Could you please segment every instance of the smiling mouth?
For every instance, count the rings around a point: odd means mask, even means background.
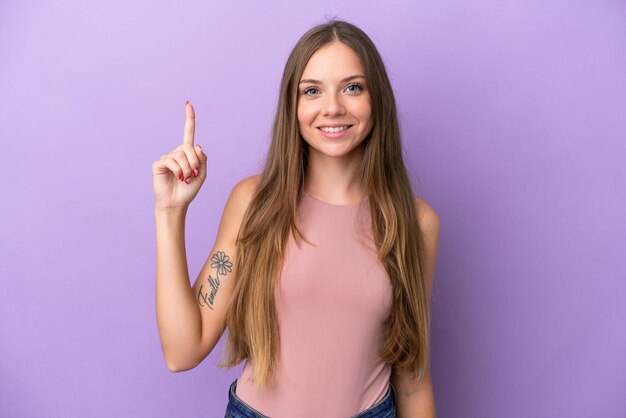
[[[336,133],[344,131],[354,125],[343,125],[345,126],[333,127],[319,127],[318,129],[324,132],[329,133]]]

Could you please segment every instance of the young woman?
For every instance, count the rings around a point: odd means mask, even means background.
[[[331,21],[312,28],[301,37],[290,54],[284,70],[266,163],[261,174],[242,179],[234,186],[223,211],[215,244],[194,284],[190,287],[185,251],[184,222],[187,209],[206,178],[206,154],[194,141],[194,109],[188,102],[183,143],[152,164],[157,240],[157,320],[164,356],[170,371],[183,371],[197,366],[213,349],[227,328],[225,355],[219,367],[233,367],[246,360],[241,376],[231,383],[226,417],[339,417],[435,417],[434,397],[429,370],[430,299],[439,234],[439,218],[428,204],[414,195],[404,162],[393,92],[381,57],[369,37],[357,27],[344,21]]]

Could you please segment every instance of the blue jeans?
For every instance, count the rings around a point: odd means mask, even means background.
[[[378,402],[364,411],[349,418],[396,418],[396,394],[392,384],[390,382],[388,390],[384,397]],[[270,418],[260,413],[237,397],[235,392],[237,380],[236,378],[230,386],[229,393],[229,401],[226,410],[225,418]]]

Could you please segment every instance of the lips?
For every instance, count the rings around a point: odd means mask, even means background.
[[[328,139],[337,139],[342,138],[347,135],[348,131],[354,125],[340,125],[342,126],[328,127],[332,129],[328,131],[323,130],[321,126],[317,128],[320,132],[321,135]]]
[[[334,133],[341,132],[349,128],[354,125],[352,125],[346,124],[348,125],[330,125],[322,126],[318,127],[318,129],[324,132],[329,133]]]

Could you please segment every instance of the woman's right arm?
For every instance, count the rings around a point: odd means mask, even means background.
[[[235,269],[236,249],[235,243],[241,222],[256,187],[258,176],[250,176],[238,182],[232,190],[224,209],[215,243],[192,288],[190,283],[185,246],[185,219],[188,207],[198,192],[206,178],[206,156],[199,145],[194,146],[195,113],[191,104],[187,103],[184,136],[182,144],[152,163],[155,204],[154,211],[156,226],[157,260],[156,283],[156,316],[163,353],[168,368],[173,371],[182,371],[195,367],[208,355],[219,340],[224,330],[226,313],[234,288],[236,273]]]
[[[168,367],[171,371],[182,371],[191,369],[200,363],[213,349],[223,334],[227,309],[233,293],[236,277],[235,261],[237,256],[235,243],[241,222],[256,186],[257,176],[251,176],[238,182],[233,189],[225,205],[214,245],[197,277],[194,286],[190,287],[185,250],[184,226],[186,210],[172,211],[162,211],[155,209],[157,237],[157,274],[156,295],[157,319],[163,353]]]

